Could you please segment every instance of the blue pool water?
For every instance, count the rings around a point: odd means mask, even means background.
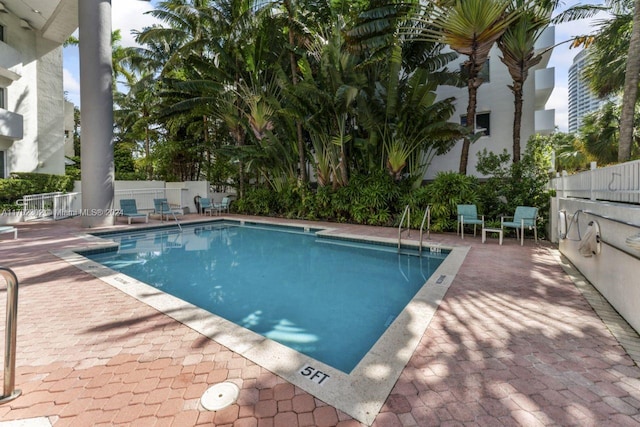
[[[89,258],[177,297],[343,371],[349,373],[368,351],[446,257],[446,253],[432,254],[424,251],[422,256],[398,254],[395,247],[317,237],[314,232],[304,232],[298,228],[239,225],[235,223],[217,223],[202,225],[183,226],[183,231],[162,229],[107,236],[120,244],[118,251],[84,254]]]

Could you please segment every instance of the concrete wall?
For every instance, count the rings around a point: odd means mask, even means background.
[[[640,232],[640,206],[577,199],[557,198],[557,210],[566,212],[568,232],[565,239],[559,236],[559,248],[561,252],[609,302],[636,331],[640,332],[640,260],[640,251],[626,244],[626,239]],[[594,220],[600,228],[601,241],[599,254],[588,257],[581,254],[579,248],[584,241],[588,226]],[[558,211],[549,214],[558,228]]]
[[[34,172],[60,174],[64,174],[64,100],[62,82],[62,47],[58,44],[41,38],[35,30],[22,28],[19,19],[11,13],[2,13],[0,17],[0,23],[5,26],[5,43],[20,53],[20,69],[21,77],[13,82],[5,82],[7,94],[7,110],[23,116],[23,133],[22,138],[14,141],[0,137],[0,149],[7,151],[7,172]]]

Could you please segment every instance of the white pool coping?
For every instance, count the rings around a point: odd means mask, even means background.
[[[469,246],[449,247],[423,242],[424,251],[445,249],[451,251],[436,270],[366,355],[349,374],[343,372],[267,338],[119,272],[112,270],[77,253],[83,251],[115,245],[95,236],[87,235],[86,239],[93,244],[82,247],[52,252],[60,258],[189,327],[248,359],[367,425],[371,425],[412,355],[469,251]],[[366,241],[397,244],[397,240],[385,238],[346,234],[334,229],[325,229],[317,234]],[[253,220],[246,222],[277,226],[310,227],[297,224],[287,224]],[[404,240],[403,244],[417,247],[417,242]],[[146,228],[137,228],[138,233]]]

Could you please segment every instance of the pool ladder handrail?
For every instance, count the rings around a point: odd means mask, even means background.
[[[9,268],[0,266],[0,273],[7,282],[6,324],[5,335],[4,377],[3,388],[3,394],[0,398],[0,405],[8,402],[20,396],[22,390],[15,390],[15,370],[16,348],[17,320],[18,296],[18,279],[14,272]]]
[[[168,203],[163,201],[162,204],[162,211],[165,211],[165,204],[166,206],[168,211],[171,212],[172,215],[175,221],[178,226],[179,230],[182,231],[182,229],[180,224],[176,216],[174,211],[171,208]],[[161,221],[162,219],[162,213],[161,215]]]
[[[419,253],[421,254],[423,248],[422,244],[423,238],[423,234],[425,222],[427,223],[427,239],[431,238],[430,237],[430,221],[431,217],[430,212],[430,206],[428,205],[425,210],[420,228],[419,241]]]
[[[400,251],[401,247],[402,232],[404,231],[408,231],[407,236],[408,237],[410,237],[410,206],[407,204],[402,215],[398,229],[398,251]],[[407,226],[404,230],[402,227],[406,216],[407,220]]]

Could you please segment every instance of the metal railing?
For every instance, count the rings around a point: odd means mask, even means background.
[[[419,242],[419,253],[421,253],[423,248],[422,245],[423,238],[423,234],[425,222],[427,223],[427,239],[431,238],[430,237],[430,217],[431,219],[430,210],[430,206],[427,206],[424,213],[422,222],[420,227]]]
[[[15,390],[15,372],[16,350],[17,319],[18,297],[18,278],[10,268],[0,267],[0,273],[7,282],[6,324],[5,339],[4,373],[3,394],[0,398],[0,404],[3,404],[16,398],[21,394],[21,390]]]
[[[594,161],[589,171],[569,175],[563,171],[562,175],[551,180],[550,184],[560,197],[570,197],[636,204],[640,204],[640,160],[599,168]]]
[[[26,195],[20,200],[17,203],[22,205],[23,215],[25,220],[31,220],[51,217],[55,220],[75,216],[79,214],[77,207],[80,195],[80,193],[70,193],[55,192],[49,193]]]
[[[408,205],[407,204],[402,215],[398,229],[398,250],[399,252],[401,248],[401,244],[402,232],[404,231],[408,231],[408,232],[407,236],[410,237],[410,206]],[[404,229],[402,228],[405,218],[406,217],[406,221],[407,227]]]

